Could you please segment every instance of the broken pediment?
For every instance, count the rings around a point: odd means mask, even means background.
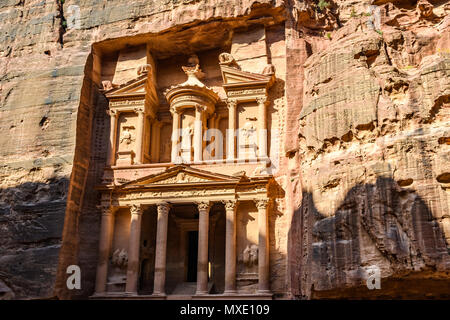
[[[110,103],[110,108],[133,104],[138,104],[138,101],[143,101],[146,107],[146,111],[152,114],[156,114],[159,104],[159,102],[155,85],[152,79],[151,71],[149,71],[149,65],[145,65],[138,68],[138,72],[139,76],[119,86],[115,86],[111,84],[105,88],[111,88],[105,91],[104,93]],[[136,101],[136,103],[129,102],[131,101]]]
[[[273,78],[273,74],[266,75],[248,72],[237,69],[237,68],[225,65],[221,65],[221,71],[224,85],[241,84],[239,85],[259,83],[264,84],[269,84]]]
[[[109,99],[114,98],[119,98],[127,96],[132,96],[136,95],[138,96],[145,95],[146,91],[146,87],[147,77],[146,75],[142,75],[118,87],[112,89],[105,92],[105,96]]]
[[[274,82],[275,80],[274,69],[272,65],[268,65],[261,74],[241,70],[230,54],[220,54],[219,60],[223,81],[223,87],[227,94],[228,98],[237,98],[241,100],[251,100],[258,96],[267,96],[267,91]]]
[[[242,176],[229,176],[193,168],[187,166],[179,165],[168,169],[161,173],[148,176],[128,182],[120,187],[122,187],[127,189],[132,188],[146,187],[166,185],[177,184],[177,185],[184,184],[182,185],[191,184],[226,183],[236,184],[246,178]]]

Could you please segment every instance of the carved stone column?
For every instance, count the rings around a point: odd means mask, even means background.
[[[179,153],[179,147],[180,147],[178,143],[179,137],[180,120],[180,116],[179,111],[175,109],[171,109],[171,112],[173,117],[172,134],[172,139],[171,137],[172,142],[171,161],[173,163],[178,163]]]
[[[115,164],[116,143],[117,129],[117,125],[119,113],[117,111],[113,110],[109,110],[110,120],[110,132],[109,147],[107,151],[107,164],[111,166]]]
[[[108,268],[109,254],[110,256],[114,224],[114,209],[109,206],[100,206],[101,212],[101,223],[99,245],[99,256],[97,268],[95,291],[96,294],[103,294],[106,292],[106,288]]]
[[[235,99],[229,99],[227,100],[228,112],[228,125],[227,146],[227,160],[231,160],[235,159],[235,142],[236,120],[236,116],[237,100]]]
[[[267,98],[265,97],[260,97],[256,99],[258,104],[258,156],[261,157],[267,157],[267,129],[266,108]]]
[[[267,210],[269,201],[268,199],[259,199],[254,201],[258,210],[258,224],[259,234],[258,239],[259,243],[258,244],[258,277],[259,275],[258,291],[261,293],[266,293],[270,292],[270,285],[269,262],[269,237],[268,214]]]
[[[150,156],[152,163],[156,163],[159,162],[159,158],[160,140],[160,134],[161,124],[158,120],[154,119],[152,119],[151,131],[151,135],[150,140],[151,141],[150,146]]]
[[[208,294],[208,244],[209,222],[209,216],[210,202],[197,202],[199,214],[199,222],[198,245],[198,254],[197,277],[197,287],[196,294]]]
[[[153,295],[164,295],[165,293],[166,264],[167,238],[168,218],[170,207],[168,203],[161,203],[157,205],[157,235],[156,239],[155,262],[155,267],[154,288]]]
[[[202,147],[203,143],[203,131],[203,112],[205,108],[202,106],[197,105],[195,108],[195,112],[194,133],[193,141],[194,147],[194,162],[197,163],[202,161],[202,157],[203,149]]]
[[[135,162],[140,165],[143,161],[142,157],[143,155],[143,151],[142,153],[143,147],[143,138],[144,118],[144,109],[145,108],[141,107],[139,108],[135,108],[135,112],[138,114],[138,118],[136,134],[136,157]]]
[[[137,284],[139,269],[139,262],[140,240],[141,229],[142,209],[140,205],[133,204],[130,208],[131,217],[130,232],[129,237],[128,260],[127,276],[126,287],[126,293],[131,294],[137,294]]]
[[[236,293],[236,224],[235,222],[236,218],[236,214],[237,200],[228,200],[224,201],[226,213],[226,229],[225,268],[225,294],[230,293]]]

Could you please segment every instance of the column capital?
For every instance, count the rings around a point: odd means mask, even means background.
[[[134,111],[139,114],[140,113],[145,113],[145,108],[143,107],[136,107],[135,106]]]
[[[171,206],[169,203],[165,202],[162,202],[157,204],[157,209],[158,213],[164,214],[168,214],[170,210]]]
[[[231,211],[236,209],[237,201],[238,200],[223,200],[222,202],[225,206],[225,210],[227,211]]]
[[[195,106],[194,106],[196,111],[201,112],[199,113],[206,111],[207,107],[203,105],[199,104],[195,104]]]
[[[179,114],[179,109],[176,108],[172,106],[169,108],[170,113],[173,115],[176,113]]]
[[[235,108],[237,105],[237,99],[233,98],[229,98],[225,101],[227,102],[227,107],[230,108]]]
[[[133,204],[129,207],[130,209],[130,213],[133,215],[141,215],[142,213],[142,206],[139,204]]]
[[[98,205],[97,208],[101,211],[101,215],[103,216],[107,216],[111,215],[115,212],[116,208],[115,208],[110,205],[105,205],[101,204],[103,205]]]
[[[107,112],[106,113],[111,117],[115,117],[117,118],[119,114],[119,112],[117,110],[109,109],[105,111]]]
[[[264,106],[267,102],[267,97],[265,96],[258,96],[260,97],[256,97],[256,101],[259,105],[263,104]]]
[[[258,210],[265,209],[266,209],[269,203],[269,199],[255,199],[254,201],[256,206]]]
[[[211,203],[208,201],[200,201],[196,203],[198,207],[199,211],[202,210],[209,210],[210,206],[211,208]]]

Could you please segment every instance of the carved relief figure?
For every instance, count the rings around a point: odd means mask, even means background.
[[[254,244],[250,245],[247,245],[243,252],[242,259],[243,263],[248,267],[256,266],[258,263],[258,246]]]
[[[255,124],[248,120],[240,130],[240,134],[239,136],[241,140],[239,143],[239,156],[246,158],[252,158],[257,156],[256,130]]]
[[[135,138],[131,132],[134,128],[135,127],[129,126],[124,126],[120,137],[120,141],[119,142],[122,147],[122,145],[127,149],[128,149],[130,144],[134,141],[135,141]]]
[[[194,126],[192,122],[188,124],[187,128],[184,128],[183,131],[181,146],[181,156],[184,162],[190,162],[191,160],[192,150],[193,144]]]
[[[111,258],[111,261],[112,265],[120,269],[126,269],[126,268],[128,264],[128,257],[127,253],[123,248],[122,250],[118,249],[116,250],[115,250]]]
[[[219,55],[219,64],[224,65],[225,65],[239,69],[241,68],[239,66],[232,55],[228,53],[224,52]]]

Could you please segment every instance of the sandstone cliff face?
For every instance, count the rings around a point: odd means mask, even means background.
[[[286,286],[276,284],[289,297],[303,298],[375,296],[392,297],[414,297],[422,297],[418,283],[433,289],[436,297],[442,297],[449,282],[450,205],[449,196],[449,90],[450,43],[448,1],[379,1],[329,0],[324,7],[317,1],[247,0],[241,1],[191,0],[127,1],[62,1],[7,0],[0,5],[0,298],[27,298],[57,295],[61,298],[84,298],[92,294],[98,243],[99,215],[80,212],[96,212],[96,193],[84,191],[99,181],[106,150],[105,99],[99,92],[102,74],[99,61],[126,46],[135,46],[150,42],[159,44],[153,48],[165,52],[229,46],[229,30],[276,26],[284,27],[286,69],[284,83],[285,110],[283,138],[284,154],[278,179],[285,190],[286,198],[281,207],[285,232],[277,232],[288,241],[286,257],[273,257],[275,265],[285,267],[281,260],[288,259]],[[78,263],[86,273],[80,293],[65,290],[66,266]],[[365,269],[373,264],[381,268],[382,290],[368,292],[363,281]],[[69,10],[71,5],[79,6],[79,28],[68,28],[68,22],[77,12]],[[380,28],[368,10],[371,4],[379,6]]]
[[[342,27],[328,33],[325,43],[312,36],[310,42],[317,51],[308,58],[304,66],[305,70],[303,105],[300,116],[299,167],[302,194],[298,209],[294,215],[291,232],[297,265],[301,265],[294,277],[299,296],[308,297],[424,297],[426,291],[432,297],[448,297],[449,243],[449,204],[448,173],[450,169],[448,140],[449,130],[450,57],[449,52],[448,5],[441,1],[431,14],[423,11],[421,5],[434,7],[429,3],[421,1],[415,6],[388,1],[379,7],[380,28],[372,28],[366,23],[371,16],[360,16],[354,11],[345,19],[345,7],[339,6]],[[365,288],[364,275],[371,265],[380,268],[382,289],[371,292]],[[442,288],[433,286],[432,279],[441,279]]]

